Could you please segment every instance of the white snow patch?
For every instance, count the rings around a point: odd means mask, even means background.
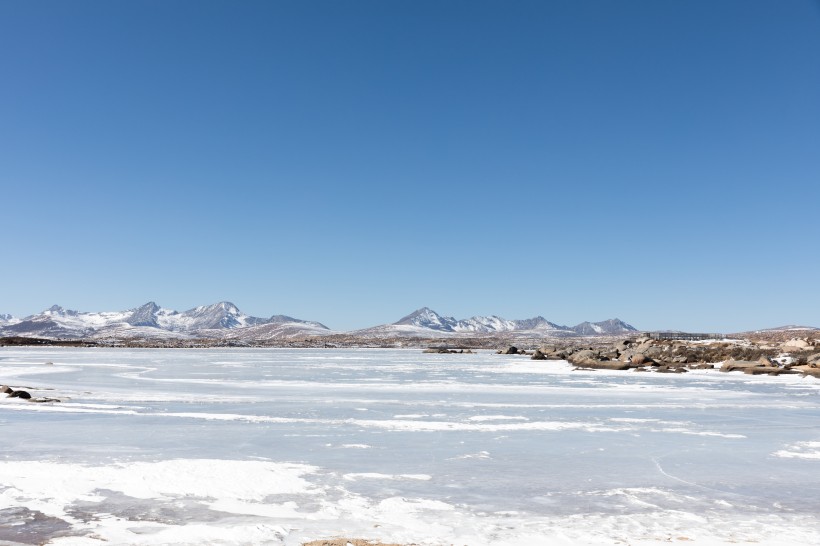
[[[792,458],[812,460],[820,460],[820,441],[808,441],[806,442],[798,442],[787,447],[787,449],[776,451],[773,455],[777,457],[786,458]]]

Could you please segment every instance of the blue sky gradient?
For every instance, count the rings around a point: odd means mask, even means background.
[[[393,321],[422,305],[461,318],[484,313],[519,319],[537,315],[568,324],[617,316],[640,328],[733,331],[797,323],[820,326],[820,2],[806,0],[578,1],[322,1],[140,1],[1,1],[0,10],[0,211],[4,233],[0,267],[0,311],[23,317],[56,303],[81,310],[127,309],[152,300],[176,310],[227,299],[257,317],[283,313],[348,330]]]

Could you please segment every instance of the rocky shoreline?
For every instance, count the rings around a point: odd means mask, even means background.
[[[785,341],[740,339],[694,341],[653,339],[647,336],[622,339],[606,345],[596,345],[569,343],[545,344],[529,350],[511,346],[496,352],[500,354],[529,356],[532,360],[566,360],[578,369],[594,369],[652,371],[663,373],[685,373],[693,369],[718,369],[723,372],[740,371],[752,375],[800,374],[820,378],[820,339],[812,337],[792,338]]]
[[[478,350],[495,350],[500,354],[527,356],[535,360],[565,360],[581,369],[597,369],[651,371],[663,373],[684,373],[693,369],[719,369],[723,371],[740,371],[753,375],[799,374],[820,377],[820,333],[813,331],[802,337],[789,337],[780,332],[737,334],[731,338],[696,341],[673,339],[655,339],[647,334],[639,334],[633,337],[601,336],[544,339],[540,340],[510,336],[483,336],[452,338],[388,338],[367,339],[346,335],[320,336],[296,340],[270,340],[250,343],[208,339],[186,340],[179,339],[67,340],[20,337],[0,338],[0,346],[104,347],[109,348],[330,348],[416,348],[428,353],[472,353]]]

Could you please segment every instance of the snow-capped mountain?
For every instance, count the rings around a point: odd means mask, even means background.
[[[431,330],[450,332],[454,331],[454,329],[458,322],[454,318],[448,317],[443,317],[427,307],[423,307],[404,317],[392,324],[399,326],[409,326]]]
[[[519,320],[508,320],[494,315],[488,316],[475,316],[468,319],[458,320],[451,317],[444,317],[427,307],[423,307],[392,324],[399,326],[409,326],[444,332],[487,333],[508,332],[522,330],[561,330],[566,328],[550,322],[540,316],[529,319]]]
[[[604,335],[638,331],[635,328],[617,319],[594,323],[584,322],[575,327],[561,326],[540,316],[528,319],[510,320],[493,315],[489,316],[479,316],[458,320],[452,317],[442,316],[426,306],[393,323],[356,331],[350,334],[366,337],[395,336],[429,337],[433,336],[466,334],[483,335],[499,335],[508,334],[534,336],[554,335],[558,336],[575,335]]]
[[[57,305],[55,305],[38,314],[27,317],[15,323],[0,328],[3,335],[12,335],[55,338],[80,338],[91,337],[97,328],[105,326],[109,323],[125,319],[126,313],[82,313],[72,310],[67,310]]]
[[[230,302],[221,302],[206,306],[201,306],[182,312],[162,308],[152,301],[134,309],[117,312],[83,312],[68,310],[56,305],[40,313],[15,322],[0,323],[0,335],[75,339],[96,338],[158,338],[223,337],[224,332],[273,323],[279,325],[281,331],[283,323],[289,325],[288,332],[295,335],[301,329],[313,335],[316,330],[328,329],[319,323],[303,321],[282,315],[274,315],[270,320],[246,315]]]
[[[247,341],[265,341],[277,339],[294,339],[315,336],[322,336],[336,333],[323,324],[315,321],[306,321],[283,315],[273,315],[266,323],[242,328],[235,328],[224,334],[223,338]]]
[[[19,322],[19,319],[16,318],[10,314],[0,314],[0,326],[2,326],[12,324]]]
[[[588,322],[583,322],[573,327],[572,330],[581,335],[614,335],[632,332],[637,332],[636,328],[616,318],[604,321],[592,323]]]
[[[181,312],[161,307],[153,301],[126,311],[102,312],[80,312],[55,305],[35,315],[20,319],[0,314],[0,336],[18,336],[60,339],[90,339],[107,340],[130,339],[196,339],[231,340],[245,343],[264,342],[279,339],[291,340],[342,333],[347,338],[377,339],[382,338],[422,338],[470,336],[491,336],[536,338],[587,335],[616,335],[636,332],[635,328],[618,319],[593,323],[585,322],[573,327],[563,326],[549,321],[541,316],[520,320],[510,320],[494,315],[457,319],[439,314],[425,306],[393,323],[349,332],[334,332],[319,322],[302,320],[285,315],[273,315],[269,319],[246,315],[232,303],[226,301],[198,307]]]

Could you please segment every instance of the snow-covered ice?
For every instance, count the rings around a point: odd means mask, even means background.
[[[324,350],[246,349],[202,350],[0,348],[0,382],[63,401],[39,404],[17,399],[0,399],[0,426],[5,440],[0,463],[0,543],[73,545],[102,544],[264,544],[293,546],[312,539],[346,536],[425,545],[654,544],[820,544],[820,380],[796,376],[758,377],[708,370],[679,375],[604,371],[575,371],[565,362],[537,362],[493,354],[423,354],[417,350]]]

